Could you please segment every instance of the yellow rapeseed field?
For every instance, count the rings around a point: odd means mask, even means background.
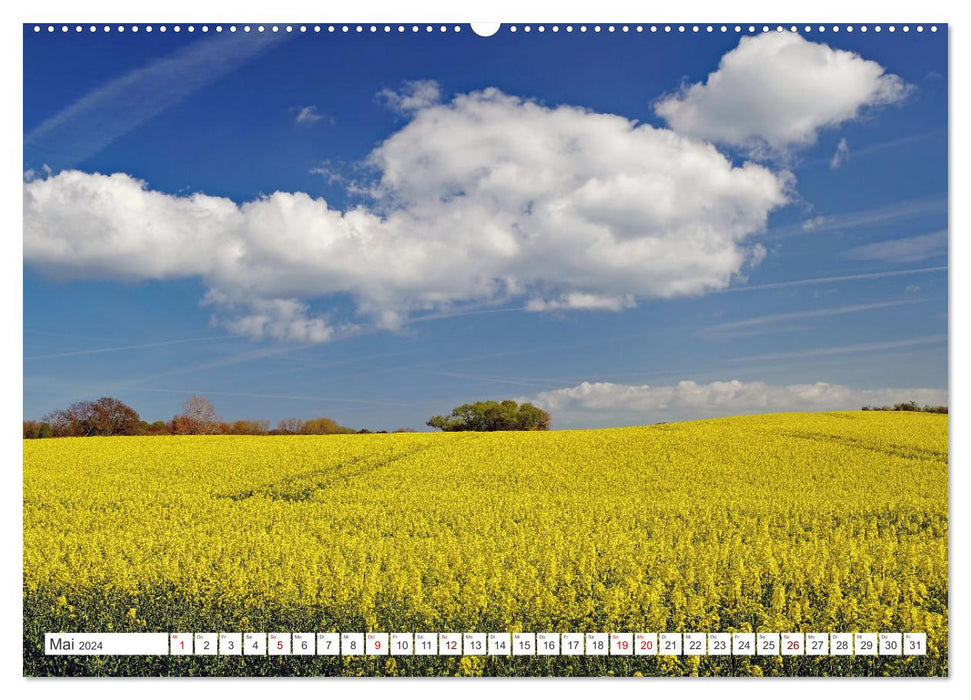
[[[947,674],[948,417],[891,411],[764,415],[610,430],[535,432],[261,437],[207,436],[25,440],[24,445],[24,556],[25,672],[29,674],[259,674],[774,675],[943,675]],[[928,633],[927,657],[776,657],[332,658],[129,657],[72,659],[42,655],[44,631],[120,631],[605,631],[918,631]]]

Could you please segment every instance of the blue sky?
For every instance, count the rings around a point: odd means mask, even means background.
[[[464,32],[255,34],[40,32],[24,29],[24,415],[33,418],[75,400],[111,395],[130,403],[148,420],[169,419],[192,393],[209,395],[224,419],[328,416],[354,428],[421,428],[426,417],[475,398],[528,398],[551,410],[555,428],[623,425],[772,410],[824,410],[913,398],[930,403],[947,401],[947,52],[945,32],[788,34],[709,33],[503,32],[486,39]]]

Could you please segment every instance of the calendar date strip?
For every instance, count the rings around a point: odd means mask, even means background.
[[[313,632],[304,633],[177,632],[173,633],[45,633],[45,655],[85,656],[95,655],[249,656],[670,656],[921,656],[927,653],[926,632],[754,632],[567,633],[545,632],[492,633],[420,632],[395,633]]]

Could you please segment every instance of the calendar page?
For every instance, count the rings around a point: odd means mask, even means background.
[[[23,667],[24,676],[591,677],[939,677],[948,675],[948,25],[944,23],[240,23],[227,21],[204,23],[28,22],[23,25]]]

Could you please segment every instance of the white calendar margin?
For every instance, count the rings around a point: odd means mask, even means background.
[[[85,0],[82,11],[72,0],[44,0],[32,3],[9,3],[3,10],[2,74],[7,93],[22,100],[22,22],[35,21],[211,22],[215,18],[253,22],[296,21],[358,22],[414,21],[595,22],[725,22],[778,19],[797,22],[906,22],[924,18],[942,22],[963,22],[963,17],[949,0],[923,0],[919,3],[889,0],[861,9],[843,0],[820,0],[780,10],[777,2],[766,0],[735,0],[729,4],[713,0],[696,0],[692,3],[640,5],[626,0],[548,3],[541,0],[495,0],[462,6],[448,0],[387,0],[321,5],[311,0],[239,0],[230,7],[216,9],[195,0],[147,0],[120,8],[110,0]],[[4,275],[13,293],[7,319],[19,340],[0,347],[8,374],[8,399],[1,407],[3,424],[11,426],[22,412],[22,276],[20,236],[2,238]],[[22,677],[22,641],[13,633],[0,638],[0,662],[4,680],[33,698],[60,700],[74,687],[71,678],[45,685]],[[8,231],[22,228],[22,109],[13,109],[15,128],[4,129],[5,149],[21,167],[8,167],[0,195]],[[179,680],[179,698],[211,695],[215,683],[232,687],[234,700],[264,700],[271,689],[277,692],[294,689],[291,679],[261,679],[261,683],[248,683],[248,678],[184,679]],[[115,679],[84,679],[85,686],[96,690],[99,700],[133,700],[172,700],[174,688],[165,678],[130,681]],[[22,465],[8,469],[3,516],[9,536],[2,544],[5,562],[22,561]],[[971,44],[966,23],[962,24],[962,41],[951,40],[950,125],[971,119],[971,104],[953,74],[971,75]],[[555,680],[504,679],[500,692],[513,697],[532,697],[541,683],[549,682],[560,700],[587,699],[597,682],[617,683],[619,679],[589,679],[567,684]],[[962,229],[968,218],[953,193],[968,184],[971,159],[966,140],[951,131],[951,231]],[[868,679],[827,678],[824,687],[811,679],[785,685],[787,700],[819,700],[820,692],[858,692]],[[433,679],[415,678],[393,689],[404,699],[454,698],[456,687]],[[6,630],[22,629],[20,581],[4,576],[2,618]],[[889,683],[880,678],[880,700],[913,700],[913,695],[928,690],[920,679],[901,679]],[[950,311],[949,350],[971,347],[966,305]],[[700,684],[686,684],[677,679],[652,679],[649,689],[665,683],[682,698],[710,698],[715,678]],[[780,685],[756,679],[727,679],[747,697],[777,700]],[[962,411],[952,416],[951,464],[968,462],[963,435],[970,435]],[[952,396],[971,397],[971,383],[961,363],[953,363],[949,372]],[[354,679],[354,699],[385,697],[389,688],[383,682]],[[462,695],[470,700],[494,700],[497,687],[494,683],[463,684]],[[955,605],[949,611],[950,630],[971,630],[971,605]],[[949,495],[952,505],[969,497],[967,477],[950,470]],[[948,275],[954,298],[971,298],[971,275]],[[950,634],[950,659],[966,658],[971,640],[967,634]],[[952,271],[971,267],[966,245],[956,245],[952,236],[950,252]],[[968,559],[950,556],[949,565],[953,581],[971,580]],[[971,540],[971,530],[965,517],[950,522],[951,542]],[[934,684],[934,697],[963,697],[962,683]],[[21,439],[10,429],[5,435],[6,454],[19,454]],[[353,694],[348,686],[328,686],[330,692]],[[967,680],[968,671],[951,669],[952,677]]]

